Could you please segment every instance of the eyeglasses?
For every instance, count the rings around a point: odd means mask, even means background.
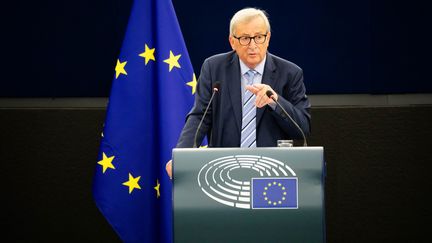
[[[245,46],[249,45],[252,39],[253,39],[256,44],[261,44],[265,42],[267,34],[261,34],[251,37],[247,36],[243,36],[239,37],[233,36],[234,38],[238,39],[239,43],[244,46]]]

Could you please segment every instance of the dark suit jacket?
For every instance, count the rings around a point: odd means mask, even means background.
[[[240,147],[242,110],[241,91],[241,78],[239,56],[233,51],[227,53],[219,54],[206,59],[203,64],[197,86],[194,106],[187,116],[185,125],[178,141],[177,147],[193,147],[195,134],[199,123],[211,97],[213,84],[219,80],[220,84],[219,92],[215,96],[196,139],[199,146],[206,134],[210,147]],[[262,79],[262,83],[270,85],[278,95],[278,101],[298,124],[306,135],[310,133],[310,104],[305,93],[305,87],[303,83],[303,72],[297,65],[267,52],[266,62]],[[256,138],[257,147],[276,147],[278,139],[297,139],[303,136],[278,106],[274,111],[269,105],[257,109],[256,121],[257,125]]]

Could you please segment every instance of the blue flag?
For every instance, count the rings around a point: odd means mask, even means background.
[[[193,96],[195,92],[196,80],[171,0],[136,0],[133,5],[121,52],[116,64],[113,81],[93,184],[93,193],[96,204],[105,217],[124,242],[172,242],[172,205],[171,182],[165,171],[165,163],[170,160],[172,150],[175,146],[184,123],[186,115],[193,104]]]
[[[252,208],[257,209],[287,208],[294,209],[298,209],[298,182],[296,177],[288,178],[274,177],[276,178],[252,178]]]

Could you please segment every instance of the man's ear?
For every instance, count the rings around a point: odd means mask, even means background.
[[[234,43],[235,39],[235,38],[231,36],[229,36],[229,42],[233,50],[235,50],[235,45],[234,47],[235,41]]]
[[[267,36],[267,40],[265,40],[269,43],[270,42],[271,32],[268,32]]]

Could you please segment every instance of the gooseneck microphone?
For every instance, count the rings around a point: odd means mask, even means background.
[[[273,96],[273,92],[270,90],[269,89],[266,93],[266,95],[270,98],[281,108],[284,113],[291,121],[297,128],[300,131],[303,138],[303,146],[307,146],[307,143],[305,135],[303,131],[300,127],[293,119],[288,113],[282,106]]]
[[[213,84],[213,90],[212,95],[206,108],[204,113],[202,117],[195,133],[194,140],[193,148],[197,148],[197,137],[204,119],[208,111],[208,110],[212,103],[212,101],[216,93],[219,91],[220,87],[220,82],[218,81]]]

